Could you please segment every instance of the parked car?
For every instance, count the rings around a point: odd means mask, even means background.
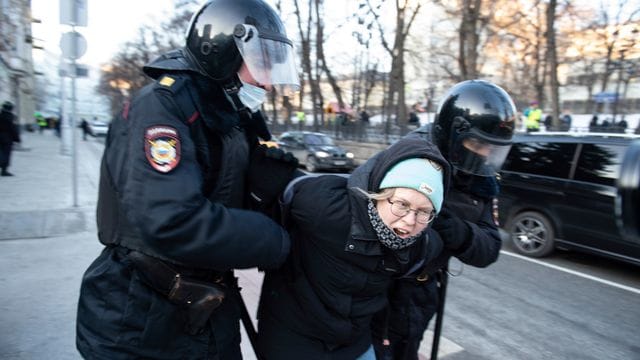
[[[95,119],[89,122],[90,126],[91,133],[95,136],[106,136],[109,127],[109,123],[99,120]]]
[[[333,139],[325,134],[305,131],[290,131],[280,135],[278,144],[281,149],[293,153],[297,158],[302,166],[303,164],[309,172],[315,172],[321,170],[332,170],[351,171],[355,166],[353,153],[347,151],[334,143]]]
[[[518,253],[533,257],[547,256],[557,248],[589,252],[640,265],[640,242],[624,239],[616,222],[615,208],[616,184],[623,156],[630,143],[640,136],[623,134],[596,134],[540,133],[527,135],[517,135],[501,172],[499,207],[500,222],[509,234]]]

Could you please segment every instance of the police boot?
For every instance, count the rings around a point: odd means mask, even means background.
[[[2,171],[0,175],[3,176],[13,176],[13,174],[9,173],[6,169],[2,169]]]

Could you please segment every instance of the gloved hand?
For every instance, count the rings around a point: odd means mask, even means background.
[[[298,160],[290,153],[286,153],[282,150],[264,145],[259,145],[254,150],[251,157],[248,174],[248,181],[250,196],[253,209],[262,211],[269,208],[276,202],[278,197],[284,190],[286,186],[295,176],[298,165]]]
[[[465,221],[448,211],[443,209],[433,223],[432,228],[438,232],[443,241],[445,248],[456,254],[464,252],[469,246],[471,242],[471,238],[472,234],[469,226]]]

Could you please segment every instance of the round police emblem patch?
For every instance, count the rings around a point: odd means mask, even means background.
[[[174,169],[178,164],[180,160],[180,141],[178,133],[173,127],[165,126],[153,126],[146,129],[145,134],[145,149],[146,157],[152,167],[156,170],[163,173],[167,173]]]

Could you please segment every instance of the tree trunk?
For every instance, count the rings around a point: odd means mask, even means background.
[[[552,114],[553,118],[552,122],[552,126],[557,129],[560,125],[559,83],[558,80],[558,63],[556,49],[555,17],[557,2],[557,0],[550,0],[547,6],[547,30],[546,34],[547,48],[547,62],[549,66],[551,92]]]
[[[459,48],[458,61],[461,80],[474,79],[478,77],[478,67],[477,63],[478,55],[479,36],[478,31],[478,23],[482,4],[482,0],[463,0],[462,17],[459,29]]]
[[[324,26],[322,20],[323,0],[315,0],[316,24],[316,56],[321,69],[326,75],[329,83],[336,97],[338,104],[341,109],[345,107],[345,104],[342,95],[342,91],[338,84],[336,79],[327,65],[324,53],[323,42],[324,44]],[[318,69],[316,73],[320,74],[320,69]],[[318,79],[321,77],[318,74]]]

